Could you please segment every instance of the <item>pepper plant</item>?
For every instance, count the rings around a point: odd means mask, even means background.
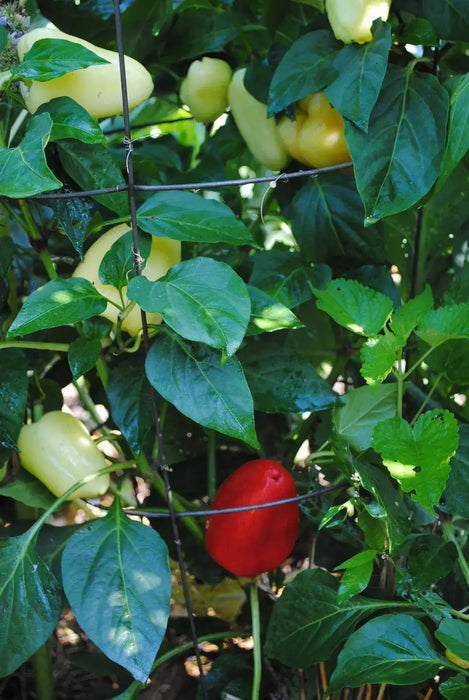
[[[469,698],[469,542],[469,417],[466,393],[469,382],[468,75],[469,7],[464,0],[397,0],[356,4],[381,7],[364,30],[333,34],[339,2],[248,0],[173,3],[136,0],[118,4],[61,0],[13,0],[0,10],[0,697],[39,697],[78,697],[82,687],[89,698],[135,698],[178,668],[182,697],[294,698],[357,697],[394,698]],[[275,459],[293,476],[300,499],[300,529],[292,552],[279,568],[251,580],[237,579],[211,559],[204,543],[204,515],[221,483],[244,462]],[[239,102],[212,123],[198,122],[181,101],[181,85],[192,63],[207,56],[223,60],[242,82],[230,91]],[[323,159],[316,171],[282,140],[277,124],[286,124],[301,146],[294,115],[318,92],[347,144],[340,161]],[[111,116],[94,118],[74,91],[73,75],[89,76],[89,92],[106,89],[93,70],[107,60],[123,79],[123,50],[151,76],[153,87],[128,114],[125,97],[113,94]],[[88,47],[49,35],[17,57],[20,35],[49,23],[88,42]],[[31,89],[65,77],[70,91],[31,108]],[[154,242],[169,240],[175,255],[154,275],[144,272]],[[244,588],[260,589],[260,618],[255,619],[255,653],[240,641],[252,632]],[[84,426],[100,451],[107,465],[92,473],[78,441]],[[108,492],[78,499],[73,495],[96,478],[107,485]],[[60,411],[84,424],[62,441]],[[44,447],[56,441],[78,456],[68,460]],[[28,445],[24,466],[20,449],[42,427],[49,432]],[[196,682],[187,675],[196,646]],[[137,307],[144,316],[126,325]]]

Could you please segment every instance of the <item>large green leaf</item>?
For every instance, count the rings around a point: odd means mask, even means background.
[[[469,23],[468,10],[466,0],[426,0],[423,4],[423,11],[424,15],[436,29],[441,39],[458,40],[466,41],[469,30]]]
[[[412,492],[414,500],[433,514],[444,489],[450,470],[449,461],[458,447],[458,425],[453,413],[436,409],[422,414],[412,427],[402,418],[397,417],[378,423],[373,431],[372,446],[382,455],[383,461],[393,477],[398,481],[405,492]]]
[[[354,166],[354,171],[358,190],[365,206],[365,222],[370,224],[390,215],[408,209],[422,198],[431,188],[439,174],[439,167],[445,143],[449,96],[433,75],[414,72],[390,64],[380,95],[371,115],[368,134],[347,120],[345,126],[345,135]]]
[[[338,323],[352,332],[367,336],[376,335],[383,327],[391,314],[393,307],[392,301],[385,295],[361,284],[355,280],[337,279],[331,281],[325,289],[315,289],[314,293],[317,299],[317,307],[326,312]]]
[[[366,132],[371,112],[378,98],[385,75],[388,63],[388,56],[391,45],[391,27],[378,19],[373,28],[373,40],[363,45],[353,43],[342,48],[335,56],[334,65],[338,72],[338,77],[326,88],[325,93],[332,105],[344,116]]]
[[[338,582],[332,575],[321,569],[301,571],[287,587],[275,604],[266,634],[265,653],[286,665],[295,668],[307,668],[321,661],[327,661],[348,637],[359,622],[382,608],[383,601],[355,597],[343,604],[337,603]]]
[[[0,145],[0,196],[16,198],[21,198],[60,188],[62,184],[48,167],[45,156],[44,150],[51,137],[52,123],[49,114],[40,114],[31,118],[26,134],[18,146],[14,148],[6,148]]]
[[[58,327],[62,325],[75,323],[99,314],[106,308],[107,302],[89,281],[81,278],[69,278],[53,280],[34,291],[25,301],[18,315],[9,329],[8,337],[15,337],[35,332],[39,330]]]
[[[443,159],[440,176],[438,183],[438,188],[442,185],[467,152],[469,148],[469,120],[466,118],[469,111],[469,74],[462,76],[454,77],[444,85],[448,90],[450,95],[449,116],[448,132],[447,137],[446,148]]]
[[[208,3],[196,4],[192,8],[190,2],[188,7],[182,6],[179,12],[171,16],[170,25],[167,32],[160,32],[161,39],[160,50],[165,61],[178,61],[184,58],[191,58],[222,50],[228,42],[236,38],[238,34],[237,28],[230,16],[222,7],[214,7]],[[168,42],[163,41],[166,34],[168,38]],[[158,23],[154,29],[160,30]]]
[[[294,348],[279,344],[275,337],[264,336],[246,345],[240,353],[239,358],[243,365],[254,400],[255,409],[269,413],[295,413],[324,410],[336,404],[337,397],[323,378],[319,376],[312,364]]]
[[[127,518],[121,509],[120,501],[117,497],[106,518],[95,520],[85,525],[67,541],[62,558],[62,573],[65,592],[79,624],[92,641],[110,658],[124,667],[139,681],[146,682],[166,629],[171,591],[171,574],[169,568],[167,547],[159,535],[151,528]]]
[[[15,78],[44,82],[58,78],[67,73],[93,65],[110,63],[107,59],[102,58],[81,44],[58,38],[50,39],[44,38],[35,42],[25,55],[22,62],[13,68],[12,72]]]
[[[254,447],[258,446],[254,423],[253,402],[241,365],[235,357],[231,358],[222,366],[220,354],[208,347],[182,342],[175,338],[165,335],[156,340],[149,351],[145,365],[148,378],[156,390],[182,413],[201,425],[242,440]]]
[[[440,655],[433,648],[429,634],[423,623],[415,619],[411,615],[398,613],[383,615],[367,622],[358,630],[351,635],[339,655],[336,668],[331,677],[328,692],[336,692],[345,686],[352,687],[359,687],[369,683],[388,683],[394,685],[410,685],[420,683],[434,676],[444,661]]]
[[[248,292],[251,302],[251,319],[246,335],[256,335],[265,332],[272,332],[278,330],[289,328],[298,328],[304,326],[293,312],[286,306],[275,300],[270,296],[261,290],[251,285],[247,285]]]
[[[167,324],[183,337],[193,341],[205,343],[212,347],[220,349],[229,356],[233,355],[240,345],[245,335],[250,316],[251,305],[246,285],[228,264],[211,259],[199,257],[177,264],[159,281],[151,282],[143,276],[132,279],[127,290],[128,298],[137,302],[145,312],[159,312]]]
[[[360,451],[368,449],[371,445],[373,431],[377,423],[391,419],[396,415],[397,397],[397,384],[384,384],[374,389],[367,386],[355,388],[341,397],[343,405],[334,409],[333,417],[336,430],[342,436],[356,449]]]
[[[322,29],[305,34],[295,41],[286,53],[277,68],[272,79],[269,92],[268,115],[271,116],[298,100],[314,92],[320,91],[335,79],[337,75],[337,69],[334,65],[334,58],[340,45],[329,30]]]
[[[456,304],[458,305],[444,306],[430,311],[424,316],[421,319],[416,332],[419,337],[425,342],[432,346],[435,346],[452,339],[469,338],[469,303]]]
[[[444,619],[441,623],[435,635],[440,642],[453,653],[463,659],[469,659],[469,622],[458,619]]]
[[[28,387],[27,366],[23,352],[16,349],[1,349],[0,354],[0,383],[2,400],[0,402],[0,465],[7,459],[12,449],[16,449],[16,441],[24,421],[24,416],[28,394]]]
[[[392,333],[385,331],[385,333],[376,337],[371,338],[360,348],[360,354],[362,361],[362,366],[359,371],[369,386],[376,386],[385,380],[393,368],[394,364],[399,358],[405,343],[399,339]]]
[[[20,536],[0,540],[0,608],[2,612],[2,623],[0,627],[0,648],[5,652],[0,655],[0,677],[8,676],[30,657],[38,648],[44,644],[53,631],[60,615],[62,604],[62,595],[55,578],[36,552],[36,538],[27,532]]]
[[[373,570],[373,562],[379,551],[368,549],[362,551],[335,567],[334,571],[345,569],[341,579],[340,586],[337,595],[337,599],[338,603],[344,603],[354,596],[362,592],[368,586]]]
[[[41,508],[45,510],[53,504],[55,498],[41,482],[24,469],[20,469],[20,471],[15,475],[14,479],[4,484],[0,485],[0,495],[8,497],[33,508]]]
[[[36,113],[47,112],[52,120],[52,129],[50,139],[52,141],[70,138],[92,144],[105,143],[105,137],[97,121],[79,104],[69,97],[65,96],[58,98],[54,98],[45,104],[40,106]]]
[[[184,191],[158,192],[147,199],[144,204],[140,206],[137,212],[138,225],[143,230],[155,236],[172,238],[176,240],[197,242],[226,243],[237,245],[254,244],[251,234],[247,228],[234,214],[227,206],[212,199],[206,199],[198,195]]]
[[[451,514],[469,519],[469,426],[466,424],[460,424],[459,428],[460,436],[460,442],[456,453],[451,461],[451,471],[446,486],[444,494],[446,504]]]
[[[136,273],[134,265],[133,242],[133,235],[132,231],[127,231],[114,242],[102,259],[99,268],[99,279],[104,284],[109,284],[120,290],[128,285],[130,279],[135,277]],[[150,254],[151,248],[151,238],[142,234],[138,234],[139,246],[139,252],[142,258],[141,269],[145,270],[145,262]]]
[[[459,674],[451,678],[446,681],[439,686],[439,690],[443,697],[449,700],[466,700],[469,696],[469,685],[462,674]]]

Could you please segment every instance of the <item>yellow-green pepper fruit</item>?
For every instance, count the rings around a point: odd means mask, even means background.
[[[23,35],[16,45],[20,62],[35,42],[41,39],[60,39],[79,44],[92,51],[100,57],[106,59],[110,63],[94,65],[68,73],[58,78],[45,82],[33,81],[29,84],[20,83],[20,88],[27,108],[30,113],[35,113],[39,106],[55,98],[66,96],[72,98],[88,111],[90,115],[97,119],[122,114],[123,110],[121,91],[121,84],[118,53],[98,47],[82,39],[65,33],[55,28],[37,28]],[[153,90],[153,80],[146,68],[133,58],[126,56],[125,62],[129,109],[132,110],[149,97]]]
[[[209,57],[194,61],[190,66],[186,76],[181,83],[180,92],[180,98],[182,103],[187,106],[196,121],[203,122],[212,122],[225,112],[228,106],[228,89],[232,75],[232,71],[228,63],[223,60]]]
[[[20,450],[20,459],[23,467],[41,481],[55,496],[59,497],[76,483],[88,476],[104,468],[106,464],[104,456],[99,450],[81,421],[70,414],[59,411],[52,411],[43,415],[37,422],[25,425],[21,428],[18,440],[18,446]],[[74,492],[70,499],[83,498],[91,498],[105,493],[109,486],[109,475],[105,474],[94,478]]]
[[[249,150],[258,161],[266,167],[272,170],[282,170],[288,163],[290,158],[279,134],[275,119],[267,117],[267,108],[265,104],[259,101],[248,91],[244,85],[245,68],[237,70],[234,74],[229,87],[228,96],[232,114],[235,122]]]
[[[316,92],[302,99],[295,105],[295,122],[285,115],[281,120],[277,129],[289,154],[298,161],[313,168],[326,167],[350,161],[350,157],[345,139],[343,118],[341,114],[331,106],[323,92]]]
[[[362,44],[372,40],[371,26],[374,20],[380,18],[384,21],[387,20],[391,3],[391,0],[326,0],[325,6],[330,24],[336,38],[346,43],[356,42]]]
[[[121,224],[112,228],[100,236],[97,240],[86,252],[83,260],[74,271],[72,276],[87,279],[94,285],[97,291],[120,306],[122,306],[122,301],[118,290],[111,285],[102,283],[99,278],[99,267],[104,256],[115,242],[131,228],[126,224]],[[181,260],[181,242],[172,239],[160,237],[152,237],[151,250],[142,274],[148,279],[154,281],[165,275],[170,268]],[[122,329],[132,336],[137,335],[142,329],[140,308],[134,303],[122,319]],[[112,304],[108,304],[106,309],[101,315],[117,324],[120,311]],[[148,324],[156,325],[162,322],[161,314],[150,313],[146,315]],[[126,296],[126,286],[122,290],[124,305],[128,307],[131,303]]]

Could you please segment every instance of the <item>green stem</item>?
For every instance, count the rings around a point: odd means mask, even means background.
[[[54,682],[49,641],[46,641],[32,656],[33,670],[35,682],[37,700],[54,700],[55,695],[54,690]]]
[[[458,560],[461,571],[468,587],[469,587],[469,566],[463,551],[454,533],[451,521],[450,522],[442,523],[443,530],[446,540],[452,542],[456,548],[458,555]]]
[[[413,426],[425,408],[431,398],[439,383],[443,375],[441,372],[436,379],[432,387],[428,393],[425,399],[409,425]]]
[[[402,419],[403,409],[403,396],[404,390],[403,392],[404,376],[402,370],[401,363],[403,359],[399,358],[398,363],[399,367],[399,371],[397,377],[397,413],[398,417]]]
[[[68,352],[69,348],[69,344],[61,343],[55,343],[35,341],[0,341],[0,349],[17,348],[39,350],[46,350],[60,352]]]
[[[252,687],[251,700],[259,700],[260,694],[262,671],[261,637],[260,630],[260,621],[259,604],[258,587],[255,581],[250,584],[250,598],[252,629],[252,633],[254,645],[253,649],[254,657],[254,671]]]
[[[208,430],[208,435],[207,467],[207,493],[210,501],[214,498],[216,491],[216,434],[214,430]]]
[[[427,358],[430,353],[442,344],[443,343],[439,343],[436,345],[432,346],[402,375],[403,380],[407,379],[408,376]]]
[[[27,226],[27,232],[30,238],[38,241],[42,241],[42,236],[25,200],[18,200],[20,208]],[[50,279],[57,279],[58,275],[55,268],[49,253],[47,250],[40,250],[39,256]]]

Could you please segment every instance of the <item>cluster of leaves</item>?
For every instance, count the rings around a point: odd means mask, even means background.
[[[11,82],[0,103],[0,435],[2,517],[0,575],[0,676],[7,677],[49,638],[60,615],[63,591],[84,631],[109,659],[126,668],[136,680],[121,697],[135,697],[151,670],[166,628],[171,591],[165,545],[175,557],[174,536],[167,521],[155,520],[152,529],[123,517],[120,503],[134,500],[135,478],[121,476],[110,514],[82,525],[50,529],[43,523],[60,504],[18,465],[16,440],[27,415],[62,408],[62,389],[73,382],[93,428],[102,421],[95,405],[104,404],[109,416],[102,431],[115,445],[120,461],[109,469],[132,465],[150,484],[144,508],[160,510],[166,503],[164,479],[149,465],[168,460],[176,510],[184,510],[213,495],[215,462],[217,482],[249,457],[264,453],[295,469],[300,494],[328,481],[338,489],[302,506],[302,532],[291,561],[302,563],[316,544],[311,569],[296,573],[277,602],[264,601],[265,653],[295,698],[296,670],[301,668],[315,698],[317,663],[330,675],[329,692],[376,683],[425,688],[438,673],[442,696],[451,700],[468,697],[468,673],[444,657],[445,649],[469,660],[467,533],[469,518],[469,416],[467,404],[469,330],[468,213],[465,198],[468,176],[467,13],[464,0],[394,0],[388,22],[375,21],[370,44],[344,46],[333,37],[321,0],[284,3],[262,0],[160,2],[131,0],[121,7],[125,52],[143,62],[155,78],[156,94],[132,114],[133,168],[137,185],[172,185],[175,190],[136,194],[143,258],[152,235],[183,241],[183,260],[156,283],[134,273],[130,239],[111,248],[100,266],[100,280],[121,290],[145,312],[160,312],[164,323],[151,331],[149,352],[100,316],[108,301],[88,281],[70,276],[85,251],[106,226],[130,219],[126,186],[122,119],[95,120],[71,98],[56,98],[28,116]],[[248,151],[230,116],[216,127],[196,125],[178,103],[178,81],[192,60],[208,53],[248,68],[245,82],[273,117],[290,110],[295,101],[321,89],[343,117],[353,168],[308,178],[281,178],[273,189],[261,184],[217,188],[208,183],[269,174]],[[44,0],[26,3],[34,27],[48,18],[62,29],[102,46],[116,46],[112,3]],[[187,570],[208,584],[225,575],[207,556],[201,543],[201,523],[185,517],[180,531]],[[251,672],[237,656],[220,656],[207,680],[209,698],[224,692],[248,698]],[[47,42],[10,70],[13,80],[52,79],[59,75]],[[80,68],[94,60],[71,44],[62,56],[60,75]],[[220,636],[220,617],[199,619],[198,632]],[[53,199],[48,193],[115,189],[92,197]],[[284,585],[285,573],[273,572],[270,584]],[[177,185],[206,182],[195,194]],[[297,457],[306,441],[310,449],[305,464]],[[165,641],[155,662],[158,666],[169,646]],[[155,420],[152,387],[162,420]]]

